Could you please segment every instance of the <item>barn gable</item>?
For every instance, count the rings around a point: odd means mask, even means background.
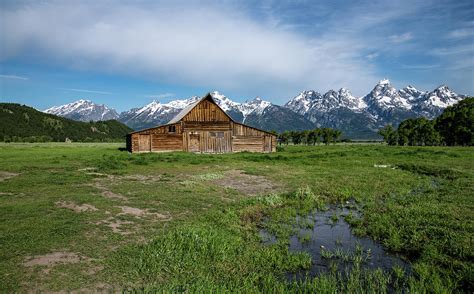
[[[172,124],[181,121],[186,121],[213,122],[222,121],[227,122],[232,120],[230,116],[222,110],[209,93],[199,100],[189,105],[185,108],[172,119],[167,124]]]

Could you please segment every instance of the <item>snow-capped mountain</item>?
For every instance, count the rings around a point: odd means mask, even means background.
[[[411,109],[412,105],[408,101],[407,99],[400,96],[399,91],[394,88],[388,79],[384,79],[379,82],[370,93],[363,97],[363,101],[367,104],[369,112],[374,109],[375,114],[379,111],[381,111],[392,108],[402,109],[407,110]]]
[[[133,108],[127,111],[121,113],[118,119],[130,127],[136,129],[146,128],[166,123],[179,113],[183,108],[199,99],[199,97],[195,96],[188,99],[176,100],[163,104],[158,101],[154,100],[150,103],[140,108]]]
[[[329,127],[341,129],[346,136],[353,137],[362,137],[366,138],[369,134],[376,132],[376,126],[373,119],[364,113],[367,106],[362,98],[353,96],[351,92],[346,88],[342,88],[338,91],[330,90],[322,95],[314,90],[304,91],[285,104],[286,107],[302,115],[318,127]]]
[[[413,108],[419,116],[423,116],[429,118],[433,118],[441,114],[446,107],[454,105],[466,97],[463,95],[459,95],[449,89],[446,85],[442,85],[437,88],[431,92],[424,93],[416,100],[418,101]]]
[[[462,100],[465,96],[457,94],[444,85],[430,92],[421,91],[410,85],[400,90],[395,89],[388,79],[383,79],[375,86],[371,92],[362,97],[355,97],[346,88],[341,88],[338,92],[331,90],[322,95],[313,90],[302,92],[285,104],[286,107],[300,114],[317,125],[342,129],[345,134],[355,138],[367,135],[373,137],[377,130],[382,126],[389,123],[396,126],[404,119],[423,116],[431,119],[439,115],[445,108]]]
[[[110,108],[103,104],[96,104],[89,100],[82,99],[68,104],[52,107],[43,112],[61,116],[75,120],[82,121],[94,121],[116,119],[120,116],[115,109]]]
[[[312,121],[316,121],[318,117],[313,115],[322,112],[327,112],[337,108],[346,108],[356,112],[359,112],[366,108],[365,102],[360,98],[353,96],[349,90],[345,88],[342,88],[338,91],[330,90],[323,95],[313,90],[305,91],[302,92],[284,105],[286,107],[300,114],[308,116]]]
[[[377,138],[376,132],[382,126],[389,123],[396,126],[404,119],[423,116],[431,119],[439,115],[445,108],[454,104],[466,97],[457,94],[444,85],[430,92],[421,91],[410,85],[400,90],[395,89],[389,80],[383,79],[366,96],[358,97],[351,94],[350,90],[342,88],[337,91],[330,90],[323,95],[313,90],[304,91],[299,94],[282,106],[276,105],[259,97],[240,103],[232,100],[217,91],[210,93],[218,105],[236,121],[245,123],[258,128],[278,131],[307,129],[317,127],[329,127],[341,129],[347,138]],[[186,99],[179,99],[164,103],[155,100],[142,107],[133,108],[118,115],[114,110],[104,105],[98,105],[86,100],[81,100],[61,106],[53,107],[45,111],[73,119],[86,121],[93,120],[117,119],[135,129],[141,129],[167,123],[177,114],[188,105],[200,99],[197,95]]]

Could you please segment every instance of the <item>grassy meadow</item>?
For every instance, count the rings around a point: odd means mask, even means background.
[[[463,147],[395,147],[378,144],[363,144],[319,146],[285,146],[284,150],[270,154],[245,153],[213,155],[181,153],[130,154],[119,150],[122,144],[0,143],[0,291],[89,291],[98,290],[172,291],[311,292],[380,292],[397,291],[434,292],[473,291],[474,271],[473,259],[474,207],[474,148]],[[360,214],[347,218],[357,236],[367,236],[381,243],[388,251],[400,254],[412,267],[408,273],[396,268],[389,271],[361,269],[355,261],[351,272],[334,271],[300,280],[287,280],[288,275],[311,267],[311,257],[306,253],[288,251],[288,237],[292,234],[296,216],[307,214],[314,210],[353,202]],[[262,228],[275,235],[277,241],[269,245],[263,244],[260,232]]]

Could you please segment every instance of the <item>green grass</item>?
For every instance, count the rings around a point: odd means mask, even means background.
[[[297,291],[304,292],[383,292],[394,289],[422,292],[473,291],[473,255],[474,211],[473,190],[474,153],[472,148],[415,147],[391,147],[382,145],[288,146],[281,152],[269,154],[246,153],[214,155],[200,155],[184,153],[129,154],[118,150],[121,144],[0,144],[0,172],[19,173],[14,177],[0,182],[0,291],[42,291],[110,289],[121,290],[134,290],[278,292]],[[407,274],[396,268],[391,272],[357,269],[350,272],[333,272],[298,282],[285,280],[285,274],[310,267],[310,256],[302,253],[296,254],[288,251],[287,242],[298,216],[345,201],[355,201],[363,217],[351,215],[345,217],[358,235],[367,235],[383,243],[387,249],[403,254],[412,265],[412,273]],[[277,184],[279,188],[267,195],[247,196],[237,190],[218,185],[214,180],[223,180],[228,170],[243,170],[246,175],[261,175]],[[59,251],[73,252],[85,258],[82,262],[30,267],[23,265],[28,258]],[[78,213],[55,205],[59,201],[93,205],[97,210]],[[276,235],[278,242],[269,246],[263,245],[259,233],[261,226]],[[326,252],[340,258],[366,257],[365,253],[351,256],[342,248],[340,252]],[[122,206],[141,209],[145,214],[138,216],[122,213]],[[111,222],[123,222],[119,229],[127,235],[116,233],[106,225]],[[104,190],[123,197],[128,200],[103,197]],[[388,165],[384,169],[375,165]],[[309,236],[299,236],[305,241]]]

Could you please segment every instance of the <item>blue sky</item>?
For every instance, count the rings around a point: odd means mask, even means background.
[[[27,104],[41,109],[83,98],[106,104],[120,111],[143,105],[154,99],[164,102],[174,99],[204,94],[209,91],[218,90],[234,100],[243,101],[258,96],[278,104],[283,104],[303,90],[311,89],[321,92],[346,86],[357,96],[367,94],[380,79],[389,78],[397,89],[410,84],[422,90],[430,90],[445,83],[457,93],[474,95],[474,1],[411,0],[391,1],[347,1],[335,0],[315,1],[59,1],[4,1],[0,2],[0,100]]]

